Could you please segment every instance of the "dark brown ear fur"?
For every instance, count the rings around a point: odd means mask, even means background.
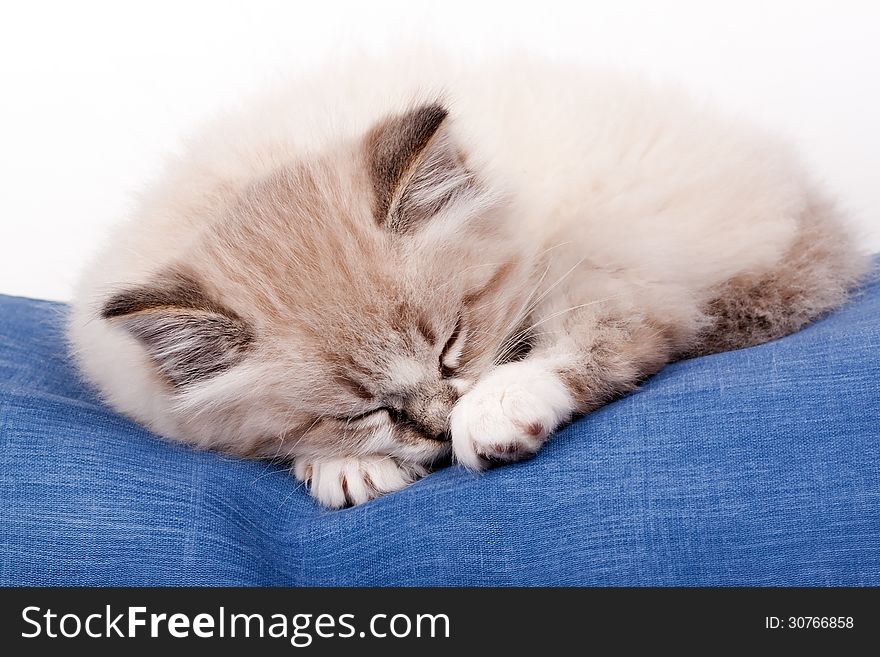
[[[393,232],[406,233],[441,210],[448,204],[477,185],[476,179],[466,167],[462,153],[452,142],[445,125],[449,113],[440,103],[433,103],[420,106],[403,114],[385,119],[368,132],[365,142],[370,175],[375,193],[374,215],[377,221]]]
[[[144,346],[161,374],[176,388],[205,380],[227,369],[240,361],[253,342],[253,334],[247,323],[234,313],[211,300],[195,280],[185,275],[175,274],[160,277],[153,285],[122,291],[110,298],[102,309],[101,316],[128,331]]]

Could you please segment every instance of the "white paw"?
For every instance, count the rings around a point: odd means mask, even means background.
[[[312,496],[325,506],[332,508],[340,508],[364,503],[387,493],[399,490],[427,474],[427,470],[423,466],[401,462],[391,457],[373,456],[335,457],[323,459],[297,458],[294,463],[293,472],[297,479],[306,483]]]
[[[558,426],[569,419],[572,413],[573,401],[569,392],[556,373],[545,362],[525,360],[500,366],[478,382],[473,389],[462,397],[453,409],[449,422],[455,458],[469,469],[480,470],[495,462],[515,461],[535,453]]]

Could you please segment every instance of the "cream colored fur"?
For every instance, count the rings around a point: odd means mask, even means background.
[[[450,453],[449,430],[455,458],[474,469],[532,454],[558,425],[605,402],[677,357],[745,346],[786,334],[841,303],[866,266],[837,211],[785,142],[688,100],[681,92],[633,79],[518,58],[478,63],[421,55],[329,67],[206,127],[143,195],[138,206],[82,276],[70,319],[70,342],[81,369],[110,405],[168,438],[243,455],[296,460],[296,476],[309,481],[316,497],[330,506],[358,503],[408,484]],[[118,319],[100,317],[107,299],[184,267],[208,295],[254,328],[254,344],[241,362],[191,386],[173,387],[157,372],[155,359]],[[449,112],[429,147],[458,149],[480,185],[401,237],[390,237],[371,215],[374,197],[365,168],[364,136],[380,122],[438,100]],[[338,371],[349,363],[373,373],[360,396],[339,385]],[[423,436],[382,413],[357,418],[374,406],[395,406],[436,436]],[[457,340],[444,355],[447,377],[437,374],[439,350],[451,336],[459,315],[466,317]],[[439,344],[419,343],[410,320],[427,321]],[[522,362],[504,363],[522,336],[532,349]],[[417,189],[420,200],[441,198],[447,189]],[[482,289],[486,298],[465,302]],[[466,178],[445,180],[450,189]]]

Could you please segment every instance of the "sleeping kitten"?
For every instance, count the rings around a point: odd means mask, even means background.
[[[564,423],[626,392],[672,360],[753,345],[783,336],[841,304],[866,265],[838,213],[783,143],[750,127],[703,110],[677,93],[632,80],[530,61],[460,66],[428,56],[360,63],[307,78],[239,115],[218,120],[172,164],[86,272],[72,309],[70,339],[77,362],[110,405],[167,438],[243,456],[287,460],[315,497],[330,508],[357,504],[406,486],[448,456],[473,470],[530,456]]]

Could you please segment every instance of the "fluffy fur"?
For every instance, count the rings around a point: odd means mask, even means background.
[[[625,392],[673,359],[748,346],[785,335],[842,303],[866,266],[838,212],[786,146],[774,138],[694,104],[677,91],[655,88],[640,81],[523,59],[461,66],[438,58],[406,57],[325,70],[208,127],[151,188],[84,275],[70,316],[70,340],[77,363],[110,405],[168,438],[248,457],[283,459],[329,507],[360,503],[408,484],[451,455],[472,470],[533,454],[559,425]]]

